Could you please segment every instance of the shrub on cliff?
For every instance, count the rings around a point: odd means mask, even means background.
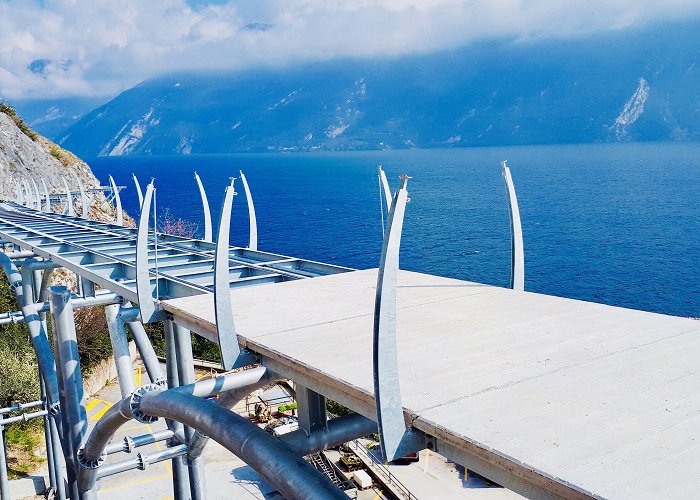
[[[39,135],[31,129],[17,113],[15,109],[5,102],[0,102],[0,111],[10,117],[18,128],[26,135],[35,142],[39,137]]]

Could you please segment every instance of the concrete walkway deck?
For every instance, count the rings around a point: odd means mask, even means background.
[[[406,416],[416,428],[438,438],[444,448],[437,450],[502,484],[516,486],[520,480],[538,491],[567,496],[597,496],[613,498],[700,498],[700,350],[700,322],[690,320],[402,271],[398,291],[398,346],[401,390]],[[372,323],[377,270],[367,270],[231,291],[239,343],[259,353],[278,368],[290,372],[313,388],[368,416],[374,416],[372,373]],[[215,339],[213,297],[203,295],[167,301],[164,309],[201,334]]]

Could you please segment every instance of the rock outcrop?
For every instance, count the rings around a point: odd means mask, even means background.
[[[63,178],[72,190],[78,190],[77,177],[86,189],[101,185],[87,164],[68,151],[32,131],[8,105],[0,103],[0,199],[14,201],[16,197],[16,184],[26,181],[31,184],[30,178],[38,185],[39,189],[43,191],[41,180],[43,178],[50,192],[65,192]]]

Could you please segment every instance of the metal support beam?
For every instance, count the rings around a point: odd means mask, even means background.
[[[204,241],[212,242],[212,233],[213,235],[211,213],[206,193],[200,178],[197,172],[193,172],[198,186],[203,208],[204,220]]]
[[[249,217],[249,233],[248,248],[252,250],[257,250],[257,242],[258,238],[257,231],[257,222],[254,205],[249,185],[243,172],[239,170],[246,197]]]
[[[502,174],[504,178],[509,204],[510,232],[511,236],[511,272],[510,287],[514,290],[524,291],[524,260],[523,237],[519,209],[513,181],[510,171],[507,165],[506,161],[502,161]]]
[[[327,431],[327,423],[326,400],[324,396],[298,384],[295,384],[296,398],[298,406],[298,420],[299,428],[306,433],[307,437],[311,435],[312,431],[317,430]]]
[[[406,427],[401,399],[396,342],[396,291],[399,267],[399,255],[404,216],[407,199],[407,182],[410,177],[403,175],[400,189],[394,196],[389,214],[388,225],[384,240],[378,274],[374,314],[373,355],[373,372],[377,417],[382,452],[385,460],[390,461],[424,448],[424,434]]]
[[[123,312],[130,307],[130,303],[126,303],[125,307],[120,308],[120,317],[122,321],[125,321],[132,333],[136,347],[143,362],[151,382],[157,384],[165,385],[167,380],[163,372],[159,361],[142,323],[136,319],[129,320],[124,318]]]

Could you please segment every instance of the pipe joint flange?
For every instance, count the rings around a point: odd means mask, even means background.
[[[129,436],[126,436],[125,438],[124,436],[122,448],[124,452],[129,453],[133,452],[136,447],[133,438]]]
[[[133,419],[145,424],[150,424],[158,420],[159,417],[147,415],[142,412],[140,408],[140,403],[143,396],[147,393],[153,391],[157,391],[159,392],[163,390],[162,386],[155,384],[148,384],[140,387],[133,392],[130,402],[130,407]]]
[[[55,402],[47,407],[48,413],[49,411],[50,416],[55,417],[57,416],[60,411],[60,402]]]
[[[77,456],[79,465],[84,468],[89,469],[96,469],[100,467],[104,462],[106,458],[106,453],[102,453],[97,460],[87,460],[85,456],[85,448],[81,447],[78,451]]]
[[[148,467],[149,463],[147,457],[145,457],[142,453],[138,453],[136,459],[136,464],[138,469],[143,471]]]

